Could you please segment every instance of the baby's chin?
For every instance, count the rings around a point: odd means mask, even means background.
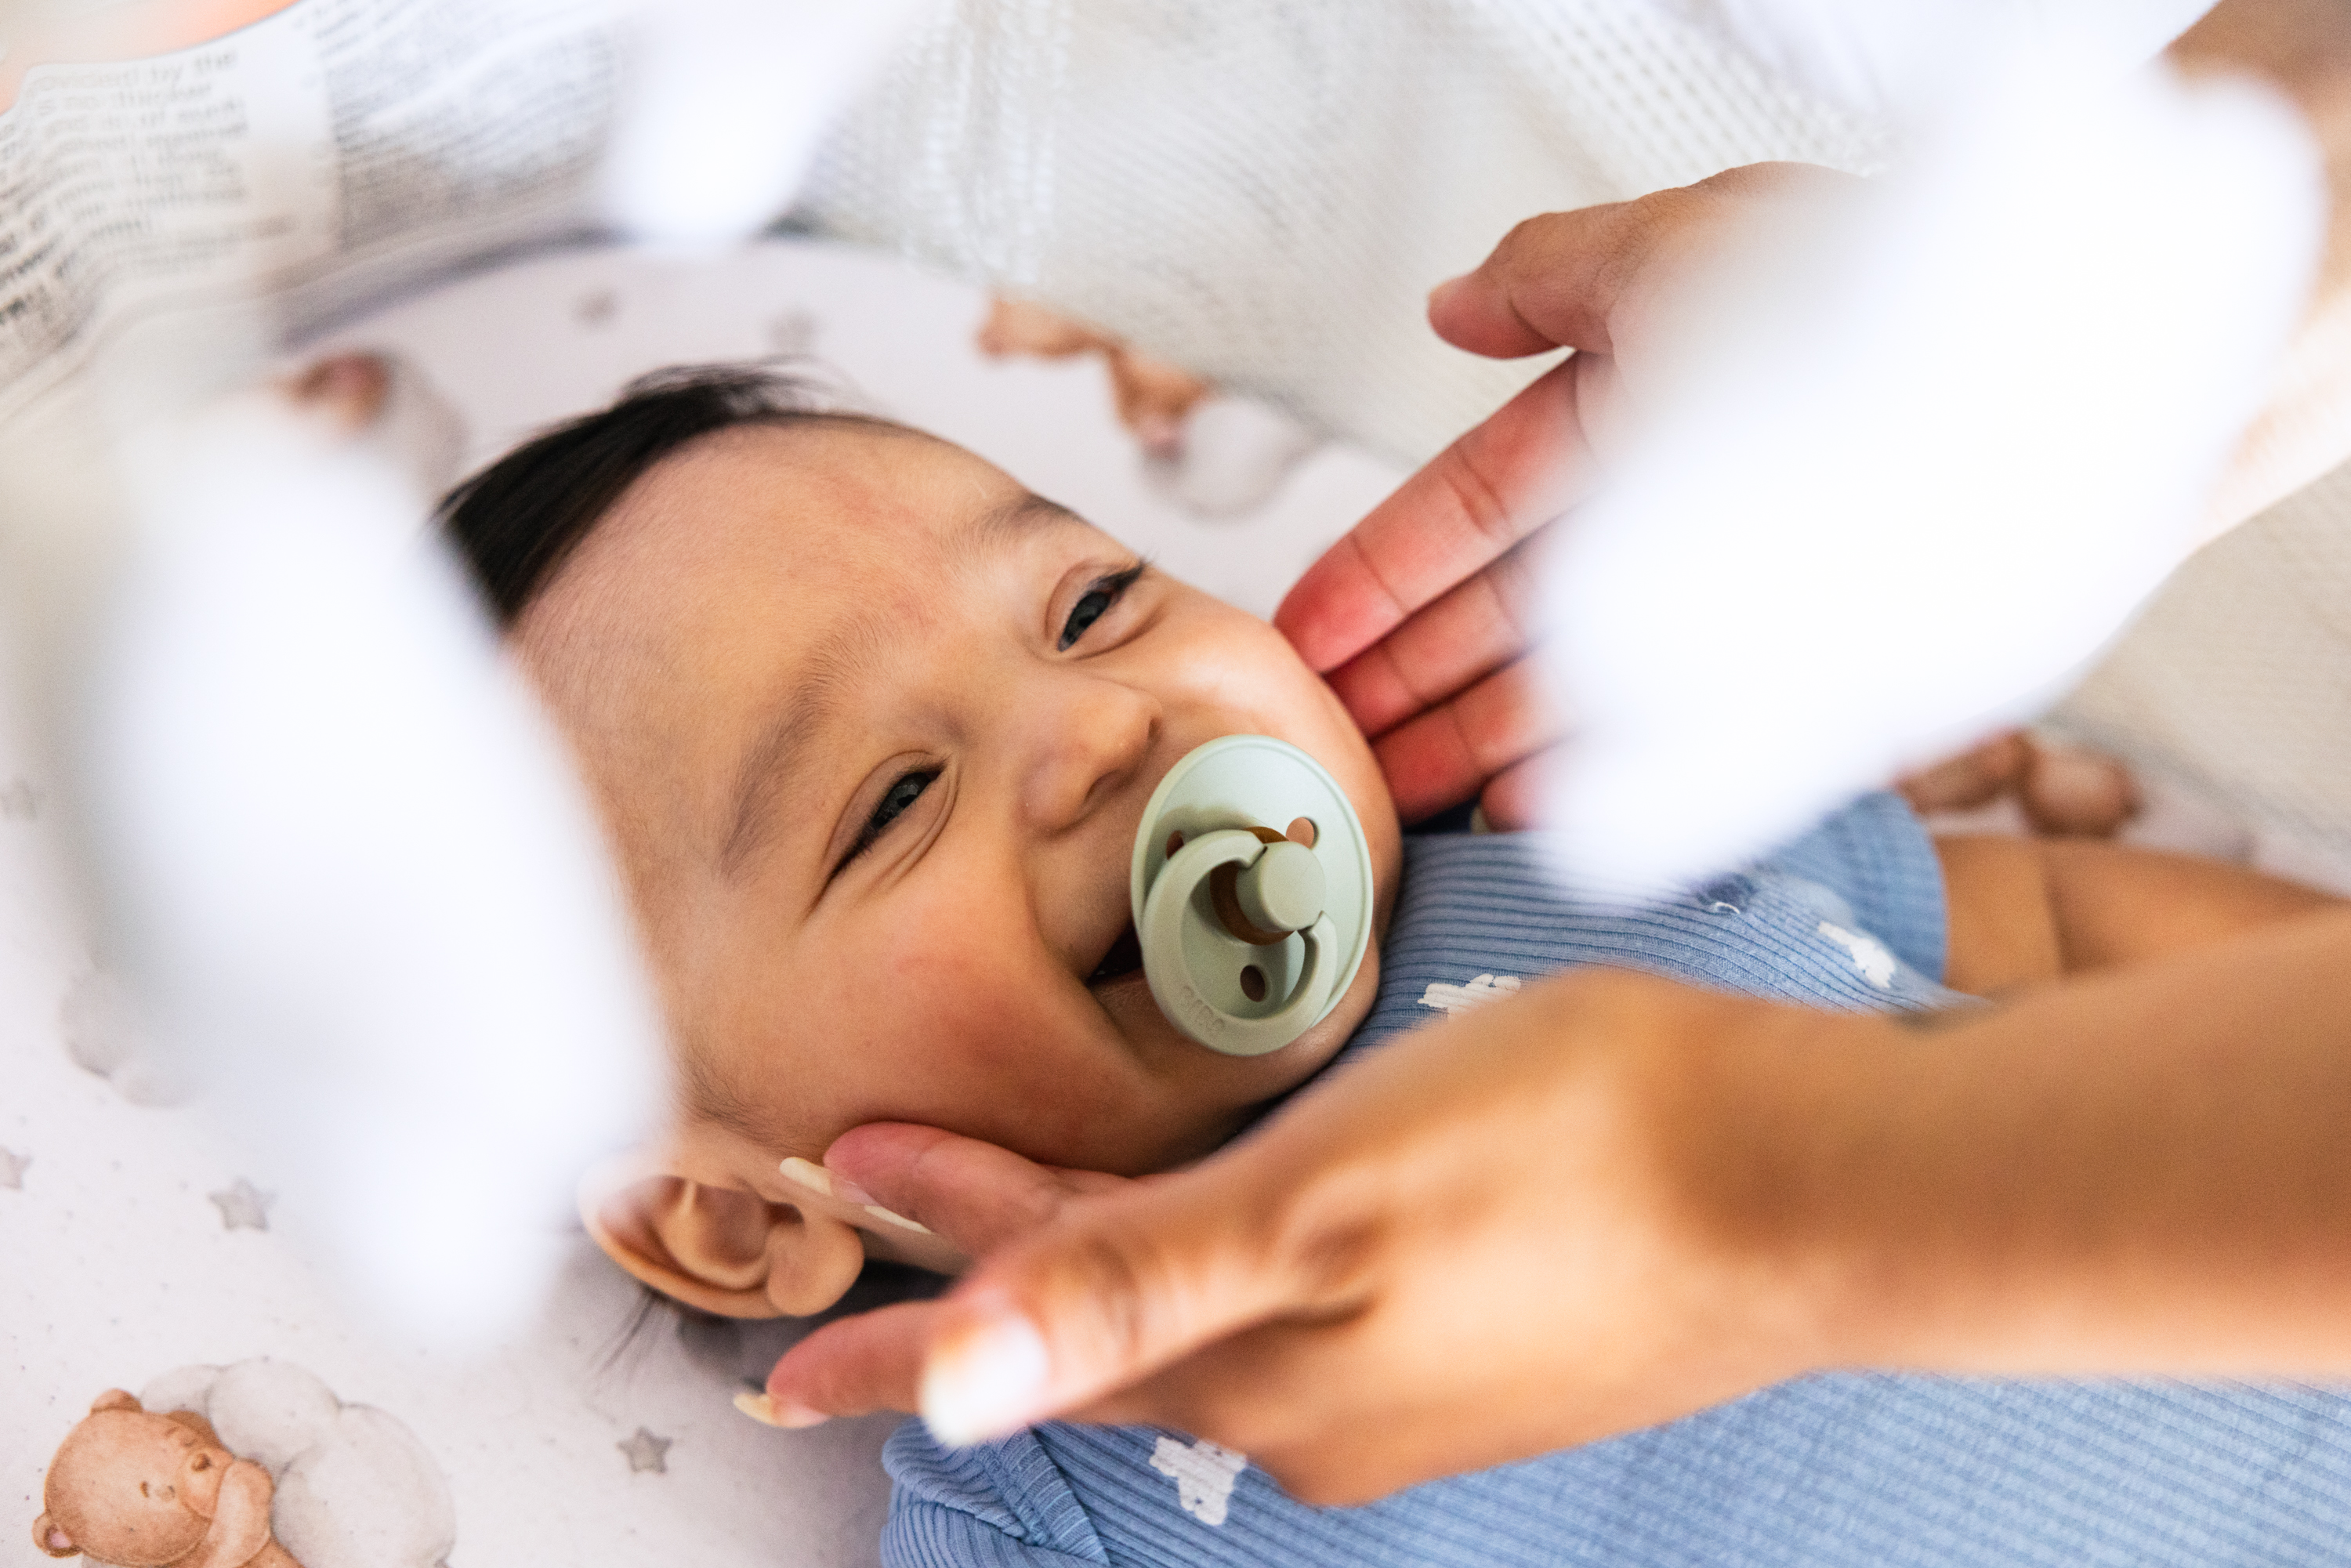
[[[1265,1107],[1309,1081],[1336,1056],[1371,1011],[1379,987],[1379,944],[1374,941],[1346,994],[1325,1018],[1287,1046],[1257,1057],[1238,1057],[1217,1052],[1189,1039],[1159,1011],[1142,970],[1093,989],[1133,1052],[1165,1090],[1165,1121],[1156,1127],[1135,1129],[1131,1157],[1118,1162],[1118,1174],[1141,1175],[1188,1163],[1213,1152],[1251,1122]]]

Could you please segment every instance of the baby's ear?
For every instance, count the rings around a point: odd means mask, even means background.
[[[37,1545],[48,1555],[56,1559],[79,1555],[80,1550],[64,1530],[56,1524],[49,1513],[44,1511],[35,1522],[33,1535]]]
[[[752,1192],[711,1185],[653,1167],[632,1156],[601,1168],[581,1184],[580,1212],[587,1228],[606,1254],[634,1278],[668,1296],[704,1312],[742,1319],[810,1314],[833,1304],[857,1278],[866,1256],[859,1230],[843,1222],[791,1205],[771,1202]]]

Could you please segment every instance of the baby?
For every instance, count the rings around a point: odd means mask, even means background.
[[[1328,688],[1266,623],[1160,575],[1111,536],[948,443],[870,417],[813,411],[791,385],[751,371],[710,369],[649,377],[611,407],[538,438],[458,489],[444,521],[574,747],[620,858],[674,1029],[677,1092],[664,1132],[589,1182],[582,1211],[600,1245],[638,1280],[694,1308],[737,1316],[813,1313],[838,1300],[871,1257],[952,1270],[960,1260],[942,1239],[830,1180],[817,1162],[841,1132],[876,1120],[937,1124],[1055,1166],[1136,1176],[1201,1156],[1339,1057],[1571,962],[1623,962],[1731,988],[1839,1007],[1935,1008],[2061,972],[2161,953],[2320,905],[2319,895],[2241,871],[2098,845],[1975,839],[1934,845],[1892,797],[1868,797],[1800,842],[1678,903],[1630,916],[1577,907],[1551,890],[1522,835],[1403,835],[1367,743]],[[1376,891],[1374,950],[1329,1016],[1290,1046],[1253,1059],[1207,1051],[1159,1014],[1140,968],[1128,905],[1128,860],[1146,800],[1173,763],[1207,740],[1237,732],[1277,736],[1314,756],[1347,792],[1366,829]],[[1231,1455],[1148,1433],[1050,1426],[1022,1436],[1044,1468],[937,1450],[915,1426],[893,1441],[893,1556],[914,1562],[1099,1559],[1316,1561],[1298,1531],[1327,1536],[1332,1561],[1394,1556],[1416,1527],[1377,1509],[1305,1511]],[[1119,1490],[1147,1491],[1164,1517],[1135,1524]],[[1046,1541],[1048,1515],[1092,1542]]]

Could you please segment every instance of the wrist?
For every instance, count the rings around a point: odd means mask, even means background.
[[[1834,1013],[1743,998],[1689,992],[1677,1004],[1678,1024],[1653,1055],[1636,1115],[1650,1131],[1665,1228],[1721,1304],[1724,1332],[1744,1339],[1761,1384],[1833,1367],[1899,1363],[1898,1332],[1915,1321],[1914,1281],[1902,1278],[1881,1222],[1896,1209],[1883,1189],[1889,1176],[1873,1113],[1896,1054],[1917,1042],[1900,1019]]]

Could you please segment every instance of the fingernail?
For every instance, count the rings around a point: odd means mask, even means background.
[[[987,1323],[935,1352],[924,1370],[919,1398],[922,1415],[934,1438],[949,1447],[964,1447],[1014,1431],[1026,1423],[1041,1404],[1050,1367],[1047,1347],[1035,1328],[1023,1317],[1008,1314]]]
[[[733,1403],[737,1411],[768,1427],[788,1429],[802,1429],[820,1425],[830,1419],[827,1415],[790,1402],[778,1403],[770,1394],[744,1391],[734,1395]]]
[[[854,1184],[806,1159],[795,1156],[781,1161],[778,1169],[786,1179],[841,1202],[861,1207],[872,1207],[872,1196]]]
[[[917,1221],[904,1216],[877,1204],[867,1203],[862,1206],[865,1212],[881,1221],[917,1233],[926,1235],[932,1234],[929,1228]]]

